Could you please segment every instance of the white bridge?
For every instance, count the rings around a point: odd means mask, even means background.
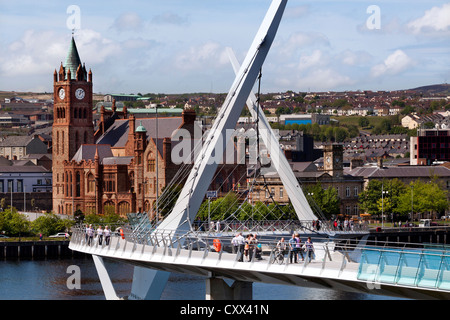
[[[98,239],[90,242],[83,227],[75,230],[70,243],[70,249],[92,254],[107,299],[119,299],[115,291],[103,262],[104,258],[122,262],[146,269],[159,271],[159,282],[145,283],[151,291],[145,296],[139,295],[139,290],[130,293],[127,299],[158,299],[164,287],[165,281],[171,272],[203,276],[206,280],[206,299],[252,299],[252,282],[258,282],[332,289],[336,290],[422,299],[450,299],[450,253],[439,247],[426,247],[416,244],[386,244],[368,245],[364,231],[360,233],[362,240],[333,240],[318,234],[312,237],[314,246],[314,258],[310,261],[307,253],[302,251],[304,261],[300,255],[297,264],[290,256],[294,254],[287,244],[285,251],[280,254],[278,240],[283,236],[276,232],[268,233],[257,243],[261,244],[261,253],[254,249],[251,256],[243,257],[243,261],[238,261],[242,254],[239,250],[233,252],[229,237],[223,239],[222,234],[194,233],[175,234],[170,231],[154,231],[145,239],[138,239],[126,227],[123,236],[115,232],[107,244],[104,238],[100,245]],[[223,279],[233,279],[234,283],[230,288]],[[214,246],[214,239],[222,239],[220,247]],[[264,240],[269,234],[274,237],[269,240]],[[137,279],[143,281],[138,270]],[[302,238],[304,233],[298,232]],[[286,237],[286,245],[290,238]]]
[[[278,173],[298,219],[303,225],[310,221],[324,220],[314,214],[279,145],[278,141],[262,111],[252,90],[261,72],[262,66],[274,39],[288,0],[273,0],[267,13],[241,66],[231,53],[230,57],[236,77],[222,106],[187,176],[182,183],[183,187],[172,210],[155,228],[145,223],[124,227],[123,235],[113,236],[108,243],[91,242],[83,227],[74,231],[70,245],[71,249],[92,255],[107,299],[119,299],[103,262],[104,258],[128,263],[135,266],[131,292],[127,299],[159,299],[171,272],[200,275],[207,278],[207,299],[252,299],[252,282],[273,283],[395,295],[414,298],[450,299],[450,259],[445,249],[436,250],[422,247],[383,247],[367,246],[367,233],[360,231],[355,232],[363,239],[354,243],[349,240],[343,243],[338,238],[339,233],[325,228],[318,232],[310,228],[298,227],[282,234],[276,230],[257,231],[261,248],[261,258],[255,248],[251,262],[239,261],[240,253],[233,253],[229,246],[231,237],[220,234],[211,235],[193,230],[194,221],[218,166],[217,159],[221,158],[228,143],[225,139],[227,131],[234,129],[245,103],[260,131],[257,137],[262,139],[268,150],[272,164]],[[277,242],[283,234],[288,242],[292,230],[298,232],[304,242],[307,236],[312,236],[314,244],[316,259],[294,262],[294,250],[277,251]],[[231,288],[224,282],[224,278],[235,280]]]

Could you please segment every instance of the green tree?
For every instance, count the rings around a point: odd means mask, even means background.
[[[378,214],[379,212],[377,204],[378,200],[381,198],[382,186],[382,180],[370,180],[366,189],[359,194],[359,198],[360,208],[366,213],[373,215]]]
[[[48,213],[38,218],[31,223],[32,230],[36,233],[41,233],[46,236],[60,232],[65,231],[66,225],[63,220],[54,214]]]
[[[334,187],[330,187],[326,189],[323,189],[320,183],[306,188],[305,192],[308,202],[313,209],[318,208],[327,218],[331,218],[332,216],[340,213],[340,199],[337,191]]]
[[[30,232],[30,223],[26,216],[22,214],[18,213],[17,209],[13,207],[9,207],[0,213],[0,231],[4,231],[7,234],[13,236],[20,236],[26,234]]]
[[[365,117],[359,117],[358,122],[358,124],[361,128],[368,127],[370,124],[369,120]]]
[[[405,215],[409,214],[412,210],[415,213],[428,213],[435,212],[441,215],[449,206],[447,195],[447,191],[440,188],[438,184],[435,181],[427,182],[417,180],[412,182],[402,195],[400,196],[398,206],[398,211]]]

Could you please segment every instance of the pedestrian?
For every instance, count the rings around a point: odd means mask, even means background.
[[[217,220],[216,223],[216,232],[219,232],[220,231],[220,227],[221,225],[220,220]]]
[[[93,241],[94,234],[94,230],[92,226],[92,225],[93,224],[89,225],[87,230],[88,240],[87,244],[90,246]]]
[[[312,262],[311,261],[314,257],[314,247],[310,237],[309,236],[306,242],[303,247],[306,252],[306,255],[309,260],[308,262]]]
[[[278,242],[276,248],[277,246],[278,251],[282,253],[284,253],[287,247],[284,237],[282,237]]]
[[[90,225],[86,224],[85,231],[85,242],[88,243],[89,237],[89,226]]]
[[[107,246],[109,245],[111,232],[108,226],[105,226],[104,232],[102,233],[104,233],[105,241],[105,245]]]
[[[249,248],[248,252],[249,262],[252,261],[253,256],[255,252],[256,242],[255,238],[254,238],[253,234],[249,234]]]
[[[237,253],[239,256],[238,261],[243,262],[244,253],[245,249],[245,240],[243,236],[242,237],[242,233],[238,233],[237,238],[236,236],[237,248]]]
[[[103,235],[103,230],[101,226],[99,224],[99,227],[97,229],[97,234],[98,244],[101,245],[102,245]]]
[[[294,257],[294,263],[298,263],[297,262],[296,246],[297,242],[296,240],[296,236],[294,233],[289,241],[289,243],[290,255],[289,253],[290,259],[290,263],[293,263],[292,261]]]
[[[39,240],[41,241],[43,239],[43,235],[41,232],[39,235]]]
[[[245,256],[247,261],[249,261],[249,251],[251,239],[251,235],[250,234],[245,238],[244,249],[244,256]]]
[[[303,253],[301,249],[302,247],[301,243],[301,239],[298,233],[296,235],[296,253],[298,257],[298,259],[299,259],[301,255],[302,261],[304,261],[304,258]]]
[[[261,258],[262,252],[262,244],[258,242],[257,235],[255,234],[253,238],[253,240],[255,251],[255,255],[256,259],[261,260],[262,260],[262,256]]]

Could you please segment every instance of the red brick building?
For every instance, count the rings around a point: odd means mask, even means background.
[[[184,110],[181,116],[169,116],[146,118],[137,118],[125,108],[117,111],[113,103],[112,113],[103,110],[95,134],[92,119],[92,73],[86,74],[85,68],[81,63],[73,38],[65,64],[61,65],[59,73],[55,72],[54,81],[55,121],[53,127],[53,212],[61,214],[73,214],[77,209],[87,214],[113,212],[123,215],[132,212],[150,212],[157,196],[161,194],[163,189],[172,179],[179,169],[180,165],[172,161],[171,151],[178,142],[170,138],[179,130],[187,130],[194,138],[194,124],[196,116],[194,111]],[[245,181],[245,165],[240,165],[237,171],[234,164],[220,166],[217,176],[221,181],[222,191],[226,191],[239,182],[242,176]]]

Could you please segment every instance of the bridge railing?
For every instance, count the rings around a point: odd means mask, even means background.
[[[301,265],[304,270],[314,268],[322,271],[342,273],[344,271],[350,271],[355,273],[358,280],[370,283],[384,283],[423,288],[450,291],[450,247],[408,243],[376,241],[376,245],[368,241],[347,240],[342,242],[332,242],[328,239],[319,236],[313,237],[314,253],[309,258],[309,253],[304,251],[305,238],[299,247],[289,245],[289,237],[280,243],[281,235],[270,239],[257,237],[257,241],[252,240],[247,248],[243,246],[237,247],[232,245],[232,236],[219,236],[200,232],[179,233],[169,230],[155,230],[145,235],[141,234],[136,235],[128,225],[111,226],[113,231],[108,241],[104,236],[100,238],[97,234],[87,234],[84,226],[74,227],[71,243],[82,246],[87,253],[100,248],[102,253],[114,255],[118,253],[148,252],[152,254],[157,252],[163,255],[170,255],[176,257],[183,251],[184,256],[217,259],[218,264],[222,261],[265,263],[269,265]]]
[[[425,288],[439,289],[444,290],[450,290],[450,253],[446,247],[429,247],[415,248],[410,247],[398,248],[364,248],[362,252],[360,266],[358,272],[358,279],[367,281]]]
[[[158,248],[163,248],[163,253],[169,249],[178,251],[182,249],[189,250],[189,255],[195,251],[202,251],[206,257],[209,253],[217,253],[220,257],[224,254],[231,254],[237,262],[242,261],[259,261],[263,260],[269,263],[288,264],[305,261],[301,257],[306,259],[308,255],[304,250],[304,245],[306,240],[303,236],[302,241],[299,245],[289,245],[289,239],[282,236],[271,237],[270,239],[263,239],[255,233],[252,234],[253,238],[240,246],[234,246],[232,240],[237,231],[231,235],[221,235],[200,231],[193,231],[185,233],[175,232],[172,230],[150,230],[146,233],[135,233],[129,225],[108,226],[112,231],[107,240],[103,232],[101,236],[94,230],[97,230],[97,226],[93,224],[91,232],[87,231],[86,226],[76,226],[72,228],[72,243],[94,249],[121,250],[126,251],[125,246],[132,247],[131,251],[138,245],[149,246],[154,248],[154,252]],[[322,244],[315,243],[314,252],[310,260],[317,260],[317,256],[324,257],[326,253],[329,259],[322,259],[325,261],[331,261],[330,253],[333,249],[328,247],[329,239],[319,235],[313,238],[313,242],[318,241]],[[283,257],[280,262],[280,253]],[[285,242],[279,242],[283,238]],[[310,262],[308,258],[306,264]],[[244,236],[251,233],[247,232]]]
[[[338,231],[345,232],[368,231],[368,225],[364,223],[360,224],[351,224],[344,228],[344,225],[337,227],[334,226],[332,221],[313,220],[309,221],[289,220],[249,220],[245,221],[233,220],[226,220],[222,221],[218,220],[214,220],[210,221],[194,221],[193,226],[194,230],[198,231],[213,232],[289,232],[291,233],[295,231],[318,232],[334,232]]]

